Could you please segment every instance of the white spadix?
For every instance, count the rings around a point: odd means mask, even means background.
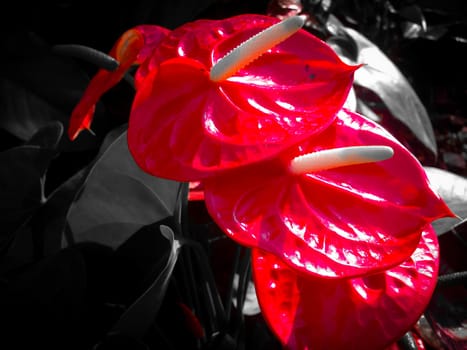
[[[299,30],[305,24],[305,18],[302,16],[292,16],[262,31],[241,44],[230,52],[216,63],[211,69],[210,74],[210,79],[216,82],[224,80],[231,76],[270,49],[288,38]]]
[[[289,169],[293,174],[302,174],[346,166],[382,161],[390,158],[393,156],[394,152],[392,148],[388,146],[355,146],[351,147],[344,147],[325,150],[314,152],[296,157],[290,162]]]

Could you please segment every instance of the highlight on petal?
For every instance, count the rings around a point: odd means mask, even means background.
[[[388,270],[360,278],[331,280],[313,277],[298,273],[273,254],[256,249],[252,251],[253,273],[256,291],[263,316],[273,331],[286,349],[293,350],[314,349],[318,350],[379,349],[383,349],[400,339],[416,322],[427,306],[435,287],[439,263],[437,238],[433,229],[429,226],[422,231],[421,239],[411,257],[399,265]]]
[[[137,163],[148,172],[156,176],[183,181],[198,180],[223,170],[250,163],[273,156],[286,147],[296,143],[301,129],[297,128],[296,135],[284,128],[279,119],[268,115],[242,111],[230,101],[225,96],[209,78],[209,72],[197,61],[185,58],[176,58],[165,62],[156,70],[146,77],[135,98],[130,117],[128,137],[129,147]],[[332,118],[317,118],[307,121],[307,127],[301,127],[303,133],[309,127],[308,133],[314,133],[324,128],[332,122]]]
[[[288,149],[272,159],[235,169],[204,181],[206,206],[211,216],[227,235],[241,244],[270,252],[284,260],[290,267],[310,274],[328,278],[353,277],[384,270],[399,264],[410,256],[418,244],[423,228],[435,219],[453,215],[441,198],[431,189],[424,171],[417,159],[380,126],[358,114],[342,110],[333,124],[320,134]],[[389,147],[395,152],[392,158],[371,163],[351,165],[295,175],[289,169],[290,162],[298,156],[337,148],[376,145]]]
[[[182,26],[168,35],[155,50],[152,58],[141,67],[144,71],[131,114],[129,129],[130,148],[138,163],[147,171],[157,176],[184,181],[196,181],[228,169],[269,158],[299,141],[324,130],[334,119],[337,112],[344,103],[352,83],[355,67],[344,64],[329,46],[305,31],[301,30],[271,49],[227,79],[219,82],[213,82],[209,75],[210,68],[231,50],[277,21],[265,16],[244,15],[221,21],[198,21]]]

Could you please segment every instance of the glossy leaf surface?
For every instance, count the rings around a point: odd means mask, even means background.
[[[41,128],[23,145],[9,149],[0,153],[0,186],[1,190],[0,201],[2,229],[0,235],[0,251],[2,251],[10,242],[17,230],[29,220],[45,201],[44,194],[45,175],[51,163],[58,153],[57,146],[62,135],[63,131],[62,123],[54,122]]]
[[[205,199],[209,213],[226,234],[241,244],[262,249],[283,258],[290,266],[311,274],[330,278],[361,275],[390,268],[406,260],[417,246],[422,229],[435,218],[453,215],[445,204],[430,188],[424,170],[414,156],[410,153],[380,126],[357,114],[342,109],[333,125],[320,134],[282,153],[275,159],[236,169],[205,181]],[[359,145],[385,145],[393,148],[395,154],[391,159],[379,162],[337,168],[292,176],[287,166],[296,156],[325,149]]]
[[[68,214],[68,221],[74,236],[76,242],[92,241],[116,248],[136,231],[142,227],[173,215],[176,205],[176,200],[180,184],[173,181],[157,178],[143,172],[135,163],[128,151],[125,131],[117,135],[110,135],[112,142],[104,141],[105,150],[101,152],[90,171],[80,195],[70,208]]]
[[[353,73],[358,66],[349,66],[343,63],[328,45],[305,31],[301,30],[262,55],[229,78],[219,82],[211,81],[209,75],[211,67],[233,49],[254,35],[277,22],[274,18],[256,15],[244,15],[218,21],[204,20],[189,23],[171,32],[154,51],[152,57],[141,66],[136,75],[137,91],[130,118],[129,131],[129,147],[138,164],[147,171],[157,176],[186,181],[198,180],[223,170],[250,163],[273,156],[285,148],[312,134],[319,132],[328,126],[345,101],[353,80]]]
[[[433,167],[425,167],[425,170],[429,179],[433,189],[440,195],[449,207],[459,218],[443,218],[433,223],[433,227],[438,234],[439,235],[448,231],[455,225],[459,223],[459,220],[467,218],[467,180],[466,178],[446,170]]]
[[[436,155],[437,151],[435,138],[430,118],[425,107],[405,76],[401,72],[398,68],[377,46],[360,33],[351,28],[343,27],[346,33],[353,39],[357,46],[357,58],[355,62],[365,64],[355,73],[355,84],[371,90],[382,100],[393,116],[407,126],[418,139],[432,152]]]
[[[158,231],[153,233],[160,234],[161,238],[165,238],[168,242],[168,247],[160,242],[159,245],[163,246],[167,252],[163,258],[162,269],[152,283],[138,299],[126,310],[112,330],[113,332],[120,333],[137,338],[141,338],[150,327],[161,306],[171,278],[182,245],[175,237],[174,233],[171,228],[165,225],[160,225]]]
[[[56,56],[44,40],[35,34],[23,30],[18,32],[12,32],[10,36],[0,38],[0,45],[2,49],[2,63],[0,67],[0,105],[2,106],[0,122],[0,128],[5,130],[22,140],[27,140],[41,128],[53,122],[61,122],[66,128],[70,111],[79,99],[78,91],[84,88],[88,82],[85,74],[76,63],[67,58]],[[86,135],[73,144],[64,138],[60,141],[59,149],[76,151],[97,148],[99,139]],[[100,119],[99,128],[108,124],[103,115],[99,113]]]
[[[331,280],[302,275],[289,268],[285,263],[272,254],[254,248],[252,257],[256,289],[263,314],[271,328],[287,349],[382,349],[396,341],[413,326],[429,302],[435,286],[438,269],[438,244],[436,235],[430,227],[423,231],[420,242],[411,257],[398,266],[383,272],[359,278]]]

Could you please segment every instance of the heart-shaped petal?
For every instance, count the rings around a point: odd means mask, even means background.
[[[256,15],[244,15],[228,19],[216,21],[203,20],[187,24],[171,32],[154,51],[152,58],[142,65],[137,74],[138,88],[129,124],[129,144],[136,161],[147,171],[157,176],[184,181],[193,181],[208,177],[221,171],[268,158],[307,137],[323,130],[330,124],[345,101],[352,83],[355,67],[345,65],[328,45],[305,31],[300,31],[268,51],[227,79],[215,82],[210,79],[209,70],[226,54],[244,41],[278,21],[274,18]]]
[[[263,315],[270,327],[287,349],[293,350],[316,349],[350,350],[370,349],[374,350],[383,349],[396,341],[411,328],[423,312],[430,300],[435,286],[438,269],[438,246],[436,234],[432,228],[428,227],[423,231],[420,242],[411,257],[398,266],[389,270],[359,278],[330,280],[308,276],[296,272],[275,255],[254,248],[252,255],[255,287]]]
[[[351,277],[387,269],[400,263],[410,256],[418,244],[422,229],[434,219],[453,215],[441,198],[430,188],[425,172],[416,158],[381,127],[360,115],[343,110],[338,115],[334,124],[321,133],[283,152],[275,158],[229,171],[222,175],[204,180],[205,200],[209,213],[226,234],[241,244],[262,249],[281,257],[292,267],[312,274],[330,278]],[[328,149],[367,145],[390,146],[394,152],[393,158],[379,162],[347,166],[301,174],[293,174],[289,169],[290,162],[298,156]]]

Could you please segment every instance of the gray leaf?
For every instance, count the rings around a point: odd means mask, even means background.
[[[354,40],[358,47],[358,54],[357,61],[352,63],[361,63],[366,64],[355,72],[355,84],[363,87],[369,89],[379,96],[393,116],[405,124],[426,147],[435,154],[437,154],[436,142],[430,119],[424,106],[406,78],[392,62],[379,48],[360,33],[351,28],[343,27],[346,33]]]
[[[467,179],[463,177],[441,169],[433,167],[425,167],[425,170],[430,182],[432,189],[440,195],[452,211],[461,218],[467,218]],[[434,221],[433,226],[438,235],[450,230],[453,226],[459,222],[459,218],[444,218]]]
[[[180,183],[155,177],[146,173],[139,168],[133,159],[128,149],[126,136],[127,132],[123,132],[111,142],[104,141],[106,151],[101,151],[98,159],[89,174],[81,194],[71,207],[68,215],[68,219],[75,241],[92,241],[116,248],[140,228],[173,215]]]

